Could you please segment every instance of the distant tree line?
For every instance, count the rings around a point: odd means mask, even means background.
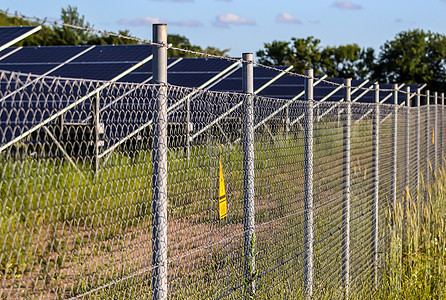
[[[337,46],[321,46],[321,41],[314,37],[300,38],[292,37],[290,41],[273,41],[269,43],[264,43],[264,48],[257,52],[258,62],[267,65],[293,65],[295,72],[302,73],[308,68],[313,68],[316,74],[326,74],[330,77],[345,78],[357,78],[374,80],[387,83],[427,83],[430,89],[438,91],[446,91],[446,35],[415,29],[398,33],[393,40],[387,41],[380,48],[380,52],[376,54],[374,48],[362,48],[356,44],[349,44]],[[18,43],[19,46],[81,45],[137,44],[137,40],[105,35],[100,35],[90,32],[67,27],[42,25],[42,30]],[[226,56],[230,49],[219,49],[211,46],[204,48],[192,44],[187,37],[176,34],[168,35],[168,43],[180,48]],[[65,23],[82,27],[94,28],[78,11],[76,7],[69,6],[61,10],[61,20]],[[0,13],[0,26],[35,25],[39,24],[16,17],[9,17]],[[175,50],[169,50],[169,57],[193,57],[193,54]],[[129,30],[120,30],[119,34],[123,36],[130,36]]]
[[[369,79],[386,83],[427,83],[430,89],[438,91],[446,91],[446,35],[416,29],[398,33],[393,40],[387,41],[380,47],[380,51],[377,55],[373,48],[362,48],[355,44],[350,44],[334,47],[328,46],[322,47],[319,40],[313,37],[303,38],[291,38],[291,42],[283,41],[274,41],[270,43],[264,43],[264,48],[256,53],[260,63],[271,65],[294,65],[294,71],[302,73],[308,68],[313,68],[317,74],[326,74],[331,77],[346,78],[356,78]]]

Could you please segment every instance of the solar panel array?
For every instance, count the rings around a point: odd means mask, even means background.
[[[7,44],[15,40],[28,33],[32,30],[36,28],[38,26],[10,26],[6,27],[0,27],[0,46],[6,45]]]
[[[58,46],[9,48],[0,52],[0,70],[4,70],[67,78],[108,81],[118,77],[118,81],[140,84],[152,82],[152,45],[102,45],[100,46]],[[206,89],[224,92],[242,92],[242,70],[240,64],[221,59],[199,58],[170,58],[168,62],[168,84],[186,87]],[[286,118],[284,106],[288,105],[288,101],[303,100],[304,78],[297,76],[289,76],[274,70],[258,67],[254,67],[254,92],[260,96],[279,99],[269,108],[272,115],[276,110],[274,117],[277,121]],[[315,79],[314,96],[315,101],[339,101],[343,99],[343,90],[337,84],[343,84],[343,79],[329,79],[333,84]],[[104,123],[118,121],[122,119],[114,113],[113,118],[106,120],[106,116],[119,108],[125,111],[131,110],[133,101],[128,93],[106,103],[100,103],[102,118]],[[93,113],[90,106],[91,101],[87,101],[82,106],[76,107],[65,114],[66,121],[70,123],[90,123]],[[208,118],[211,114],[206,116],[207,122],[197,122],[204,117],[202,113],[203,109],[191,97],[190,112],[190,121],[195,133],[216,121]],[[238,119],[242,117],[240,107],[241,103],[234,103],[222,110],[212,111],[212,115]],[[374,91],[366,91],[359,89],[353,89],[352,101],[374,103]],[[169,123],[183,123],[185,117],[184,106],[185,102],[179,102],[182,103],[169,113]],[[391,92],[380,92],[380,100],[384,103],[393,103]],[[360,80],[353,80],[352,85],[370,89],[374,84]],[[32,103],[33,108],[38,110],[41,105],[48,107],[52,102],[47,100],[41,103]],[[400,103],[405,102],[405,95],[401,93],[398,98]],[[129,69],[144,60],[146,62],[134,70]],[[134,121],[136,126],[145,124],[147,120]],[[381,88],[392,89],[393,85],[381,85]],[[109,141],[113,140],[108,136],[114,134],[110,132],[105,132]],[[411,85],[412,92],[420,85]],[[328,106],[326,114],[335,108]],[[281,70],[286,70],[287,66],[276,67]],[[82,96],[85,91],[80,90],[78,95]],[[320,109],[319,114],[323,116],[325,112]],[[123,137],[131,132],[123,132]],[[146,117],[151,118],[151,111]],[[255,121],[262,122],[262,118]]]
[[[37,47],[9,48],[0,52],[0,69],[17,72],[71,78],[77,78],[108,81],[127,71],[133,66],[152,55],[152,45],[102,45],[100,46],[59,46]],[[242,67],[226,60],[203,58],[180,58],[168,60],[168,80],[170,84],[187,87],[210,89],[215,91],[236,92],[242,92]],[[297,76],[281,76],[277,71],[256,67],[254,71],[254,91],[261,89],[257,94],[261,96],[284,99],[293,99],[304,90],[304,78]],[[137,83],[150,83],[152,74],[152,63],[147,63],[123,76],[119,81]],[[340,88],[327,99],[323,99],[338,87],[321,81],[314,89],[315,100],[339,101],[343,96],[343,92]],[[372,93],[366,93],[357,101],[370,103],[374,101]],[[353,80],[352,85],[357,87],[364,82],[361,80]],[[331,82],[339,84],[343,83],[343,79],[332,78]],[[15,28],[17,33],[28,30],[26,27]],[[411,91],[415,91],[420,85],[410,85]],[[381,85],[381,88],[392,89],[393,85]],[[390,96],[384,103],[394,103]],[[373,84],[369,82],[362,87],[370,88]],[[387,97],[386,93],[382,93],[381,100]],[[285,71],[286,67],[277,67],[277,68]],[[402,103],[405,98],[401,98]]]

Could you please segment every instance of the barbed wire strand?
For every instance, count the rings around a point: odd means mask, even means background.
[[[229,62],[250,63],[262,68],[271,70],[279,73],[283,73],[289,76],[299,77],[307,79],[316,79],[322,82],[333,86],[346,88],[346,86],[342,84],[313,76],[313,77],[298,73],[281,69],[276,67],[263,64],[253,61],[244,60],[241,58],[236,58],[187,49],[177,47],[170,45],[166,45],[162,43],[156,43],[150,40],[119,34],[113,32],[75,25],[69,24],[61,21],[48,18],[47,17],[43,18],[29,16],[17,12],[12,13],[7,10],[0,10],[0,12],[10,17],[22,18],[23,19],[43,24],[48,23],[53,25],[60,26],[83,31],[130,40],[138,42],[138,43],[161,47],[166,47],[171,50],[176,50],[185,53],[193,54],[193,55],[229,61]],[[357,89],[370,92],[375,91],[373,84],[369,87],[356,87]],[[418,92],[408,92],[404,90],[398,90],[399,93],[403,94],[416,95]],[[394,92],[394,89],[383,89],[379,88],[378,92]],[[421,96],[426,96],[426,94],[421,94]]]

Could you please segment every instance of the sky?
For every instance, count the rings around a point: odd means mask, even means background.
[[[290,41],[292,37],[302,38],[313,36],[321,40],[323,46],[334,46],[355,43],[362,47],[371,47],[377,50],[388,40],[393,39],[400,31],[418,28],[446,34],[446,0],[372,0],[277,0],[271,1],[251,0],[103,0],[0,0],[0,9],[6,10],[40,18],[59,19],[61,10],[69,5],[76,6],[85,19],[97,29],[116,32],[127,28],[133,36],[150,40],[152,36],[152,23],[167,23],[169,34],[178,34],[188,37],[191,43],[202,47],[213,46],[222,49],[230,48],[229,55],[239,58],[243,52],[255,52],[263,48],[265,42],[271,42],[275,40]]]

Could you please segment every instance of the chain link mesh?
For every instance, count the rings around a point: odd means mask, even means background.
[[[425,176],[427,153],[431,162],[436,158],[438,168],[443,156],[442,106],[402,107],[397,110],[397,123],[394,118],[395,106],[385,104],[320,101],[313,113],[313,160],[311,166],[305,163],[305,129],[308,122],[308,101],[294,101],[235,93],[217,92],[167,85],[117,83],[36,76],[0,71],[0,196],[1,204],[0,227],[1,241],[0,264],[1,298],[151,298],[156,288],[154,274],[165,277],[168,299],[239,299],[246,296],[247,286],[254,282],[258,299],[302,298],[305,292],[305,225],[305,168],[313,169],[313,255],[313,297],[341,298],[348,289],[351,296],[370,295],[381,281],[390,249],[389,212],[393,202],[404,200],[407,180],[410,193],[415,196],[419,186],[418,177]],[[255,237],[250,245],[245,244],[244,212],[243,127],[244,103],[248,97],[254,97]],[[154,133],[158,98],[167,101],[167,122],[157,126],[167,130],[167,220],[153,218],[158,207],[152,203],[155,163],[162,154],[152,149],[158,134]],[[350,213],[346,216],[346,124],[350,124],[350,185],[348,190]],[[247,270],[244,248],[249,247],[255,268]],[[228,212],[222,213],[220,203],[224,195]],[[167,241],[160,240],[158,233],[166,229]],[[396,178],[393,161],[395,148],[397,153]],[[405,147],[410,147],[410,157],[405,157]],[[345,284],[345,272],[349,272],[349,284]],[[392,199],[395,184],[398,197]],[[348,222],[349,238],[344,234]],[[374,90],[366,92],[372,97]]]

